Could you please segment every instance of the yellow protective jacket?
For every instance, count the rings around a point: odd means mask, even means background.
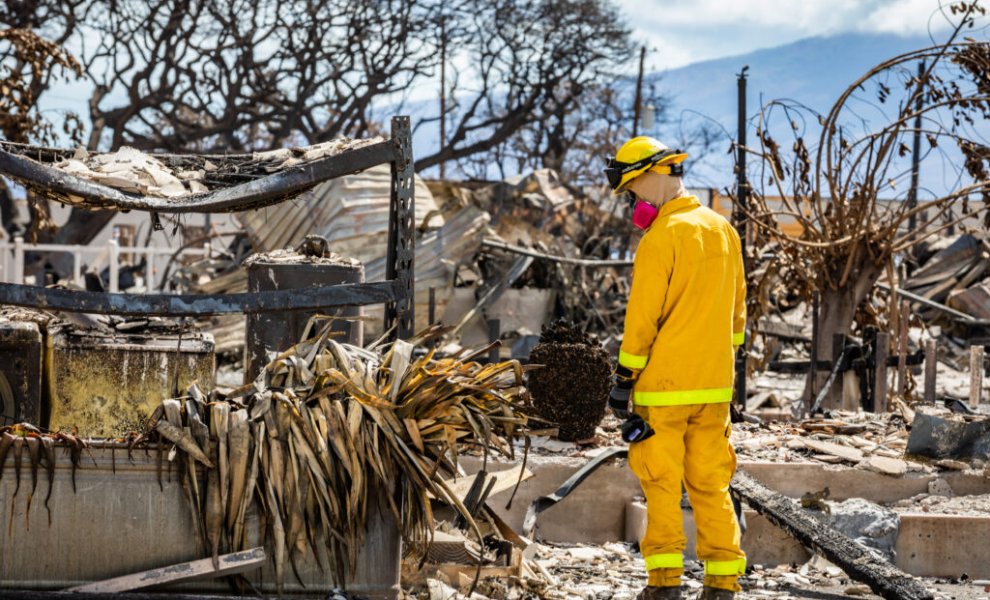
[[[635,254],[631,288],[625,317],[624,334],[619,356],[619,364],[639,373],[634,388],[634,404],[644,406],[665,406],[727,402],[732,398],[735,347],[744,343],[745,318],[745,278],[739,237],[727,220],[690,196],[671,200],[662,206],[656,219],[641,239]]]

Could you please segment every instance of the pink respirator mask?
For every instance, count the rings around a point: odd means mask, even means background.
[[[636,199],[633,209],[632,222],[636,227],[642,230],[647,230],[657,217],[660,211],[653,205],[642,200]]]

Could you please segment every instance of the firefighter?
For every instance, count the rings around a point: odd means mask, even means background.
[[[641,545],[649,582],[638,598],[642,600],[679,599],[685,541],[681,511],[682,485],[686,489],[696,522],[696,551],[705,568],[703,599],[729,600],[740,590],[736,579],[745,572],[746,558],[740,547],[741,534],[728,489],[736,467],[736,456],[729,442],[735,351],[745,340],[745,282],[740,239],[728,221],[687,193],[681,178],[685,154],[649,137],[637,137],[627,141],[609,161],[605,171],[614,194],[625,194],[632,205],[632,224],[645,231],[636,249],[622,342],[609,403],[616,416],[624,420],[623,435],[630,442],[629,465],[640,481],[647,501],[648,524]]]

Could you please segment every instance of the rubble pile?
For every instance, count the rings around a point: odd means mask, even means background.
[[[579,330],[563,322],[557,322],[543,329],[539,342],[530,353],[530,363],[543,367],[528,373],[527,386],[532,396],[534,408],[538,415],[550,423],[559,427],[559,439],[563,441],[585,440],[592,437],[598,424],[604,416],[610,384],[611,368],[610,357],[601,345]]]
[[[646,572],[642,557],[634,545],[622,543],[606,543],[601,545],[546,543],[535,545],[527,574],[500,578],[483,578],[471,593],[469,570],[466,566],[455,581],[443,573],[435,573],[435,577],[409,584],[404,577],[403,597],[407,600],[486,600],[519,600],[525,598],[540,598],[546,600],[633,600],[646,584]],[[741,600],[764,599],[794,600],[804,598],[833,598],[846,597],[877,598],[868,586],[851,580],[841,569],[820,556],[816,555],[803,564],[787,564],[771,567],[755,564],[739,579],[743,590],[735,596]],[[938,599],[979,597],[990,582],[980,581],[932,581]],[[704,576],[703,564],[694,560],[685,560],[685,575],[681,581],[687,599],[699,593]]]
[[[979,319],[990,319],[990,288],[985,280],[990,276],[990,246],[984,234],[967,234],[956,237],[944,237],[916,246],[914,254],[917,267],[908,279],[903,282],[902,287],[910,292],[947,305]],[[919,313],[930,322],[945,317],[930,307],[922,307]]]
[[[176,154],[149,154],[125,145],[114,152],[91,153],[80,147],[74,151],[47,149],[43,152],[31,152],[31,147],[14,144],[0,144],[3,150],[29,160],[34,164],[50,166],[64,173],[118,190],[146,196],[178,200],[232,186],[278,172],[383,141],[380,137],[357,140],[340,138],[313,145],[246,154],[206,155]],[[21,179],[22,184],[40,194],[73,205],[73,200],[40,185],[34,179]]]
[[[565,187],[553,171],[541,170],[534,173],[479,187],[433,186],[433,193],[417,182],[416,307],[418,326],[425,327],[431,287],[436,305],[436,319],[456,328],[445,342],[469,347],[487,341],[486,319],[500,319],[504,355],[526,359],[541,326],[558,318],[567,319],[582,331],[596,333],[612,355],[619,345],[633,247],[637,244],[625,221],[616,217],[615,202]],[[380,173],[368,172],[321,185],[297,201],[236,215],[248,234],[234,240],[227,252],[177,268],[165,284],[170,290],[192,293],[233,293],[247,290],[243,261],[252,252],[267,252],[293,246],[309,234],[319,234],[329,240],[329,250],[362,260],[368,282],[383,276],[389,186]],[[233,320],[221,317],[210,326],[225,354],[233,356],[244,340],[228,339]]]

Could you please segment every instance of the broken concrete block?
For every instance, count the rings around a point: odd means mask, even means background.
[[[936,466],[949,470],[959,471],[963,471],[968,468],[968,464],[962,461],[950,459],[944,459],[936,461]]]
[[[815,512],[811,513],[838,531],[886,557],[892,563],[895,558],[895,547],[900,521],[899,514],[890,509],[860,498],[853,498],[840,502],[829,502],[830,513]]]
[[[929,493],[933,495],[948,497],[951,497],[955,495],[953,490],[949,484],[944,479],[938,478],[929,482],[928,487]]]
[[[816,452],[836,456],[845,460],[856,463],[860,462],[864,457],[863,452],[856,448],[848,446],[806,438],[802,440],[804,446]]]
[[[905,460],[876,455],[869,458],[863,464],[864,467],[870,470],[892,476],[900,477],[904,475],[907,471],[908,466]]]

